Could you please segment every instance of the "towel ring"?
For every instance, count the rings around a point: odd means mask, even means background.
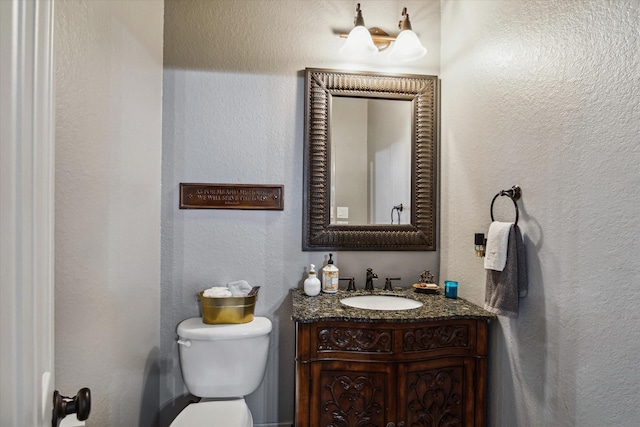
[[[517,202],[520,198],[522,193],[520,187],[514,184],[511,189],[507,190],[502,190],[493,197],[491,204],[490,212],[491,216],[491,220],[494,221],[493,208],[495,200],[500,196],[507,196],[513,201],[515,209],[516,216],[515,217],[515,225],[517,225],[519,216],[519,211],[518,207]]]

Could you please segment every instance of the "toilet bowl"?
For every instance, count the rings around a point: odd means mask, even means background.
[[[181,370],[184,382],[190,393],[203,400],[191,404],[181,411],[172,423],[170,427],[253,427],[252,415],[243,397],[257,389],[262,382],[266,368],[269,343],[269,335],[272,329],[272,321],[263,317],[256,317],[250,322],[242,324],[209,325],[203,323],[202,318],[198,317],[184,320],[177,328]]]
[[[187,406],[170,425],[170,427],[194,427],[198,426],[217,427],[253,427],[253,421],[251,413],[244,399],[232,399],[234,400],[210,401],[194,403]]]

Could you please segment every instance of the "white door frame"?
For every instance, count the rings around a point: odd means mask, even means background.
[[[50,426],[54,377],[54,133],[53,0],[24,1],[20,0],[0,0],[0,367],[0,426]]]

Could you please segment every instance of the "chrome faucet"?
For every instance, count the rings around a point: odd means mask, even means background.
[[[373,273],[372,268],[367,268],[366,275],[366,277],[365,290],[369,290],[371,291],[374,289],[373,284],[373,280],[377,280],[378,278],[377,274]]]

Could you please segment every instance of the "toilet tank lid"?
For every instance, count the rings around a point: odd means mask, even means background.
[[[262,317],[255,317],[251,322],[240,324],[205,324],[200,316],[184,320],[178,325],[177,332],[180,338],[199,340],[228,340],[243,339],[266,335],[270,333],[272,329],[272,323],[268,318]]]

